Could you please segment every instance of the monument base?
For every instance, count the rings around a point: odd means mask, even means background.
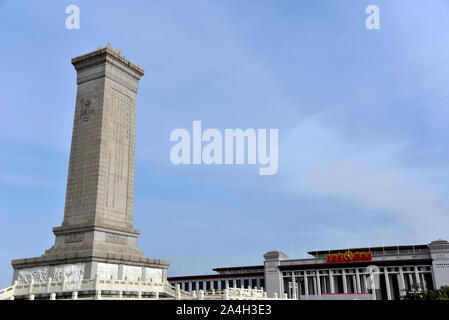
[[[94,279],[111,280],[144,281],[163,283],[167,282],[167,272],[168,264],[164,261],[151,259],[146,263],[142,263],[130,264],[133,262],[124,260],[120,261],[103,259],[99,260],[89,259],[72,259],[65,261],[46,261],[41,258],[31,258],[29,259],[13,260],[14,273],[13,278],[13,283],[24,284],[28,284],[33,282],[38,283],[46,282],[50,280],[59,281],[65,280],[70,281],[74,281]]]
[[[35,282],[60,281],[64,280],[73,281],[94,279],[111,280],[146,281],[165,283],[167,279],[167,270],[170,265],[168,261],[148,258],[137,248],[136,241],[140,232],[136,230],[120,230],[104,226],[82,226],[69,228],[58,227],[53,229],[56,236],[55,244],[40,257],[14,260],[11,262],[14,269],[13,283],[24,284]]]

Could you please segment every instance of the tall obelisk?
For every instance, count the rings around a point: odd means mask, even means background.
[[[146,258],[135,243],[140,232],[132,228],[135,154],[136,97],[138,82],[145,72],[137,65],[132,63],[123,56],[120,50],[115,50],[109,45],[93,52],[73,58],[72,62],[77,72],[77,93],[67,185],[64,218],[61,226],[52,229],[56,237],[55,244],[40,257],[27,259],[13,260],[14,273],[13,280],[24,283],[31,281],[42,282],[49,278],[91,279],[95,277],[105,279],[166,281],[166,270],[170,263],[166,261]]]

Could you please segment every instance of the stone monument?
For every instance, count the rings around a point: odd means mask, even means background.
[[[67,281],[78,281],[84,279],[95,279],[166,282],[168,261],[147,258],[137,247],[136,242],[140,232],[134,229],[132,221],[133,205],[135,150],[136,98],[138,82],[145,72],[139,66],[126,59],[119,50],[115,50],[109,46],[72,59],[72,63],[77,71],[77,92],[67,185],[64,218],[61,226],[52,229],[56,237],[55,244],[40,257],[15,260],[11,261],[14,269],[13,282],[21,284],[62,280]]]

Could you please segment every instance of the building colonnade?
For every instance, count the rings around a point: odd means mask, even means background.
[[[304,270],[284,271],[283,274],[284,293],[290,298],[298,299],[302,295],[311,295],[332,294],[371,293],[375,295],[375,299],[386,299],[390,300],[399,299],[405,290],[415,286],[422,289],[429,289],[433,288],[431,266],[401,266],[379,267],[373,266],[362,268],[356,267]]]
[[[233,287],[242,288],[260,289],[264,287],[264,277],[234,277],[232,278],[214,278],[210,279],[180,280],[170,281],[171,285],[174,286],[179,283],[180,289],[189,292],[201,290],[207,291],[208,290],[224,290],[227,286],[231,288]]]

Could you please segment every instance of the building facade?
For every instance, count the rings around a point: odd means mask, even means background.
[[[400,299],[406,290],[414,289],[421,290],[437,288],[449,284],[449,242],[442,240],[437,240],[425,245],[411,245],[319,251],[309,252],[312,258],[308,259],[289,259],[284,253],[277,251],[270,251],[264,255],[264,265],[246,266],[213,269],[217,274],[176,277],[169,277],[168,281],[173,285],[180,285],[181,289],[190,292],[198,290],[221,290],[227,287],[262,288],[266,291],[269,297],[282,296],[286,294],[288,298],[307,300],[314,299],[362,299],[395,300]]]

